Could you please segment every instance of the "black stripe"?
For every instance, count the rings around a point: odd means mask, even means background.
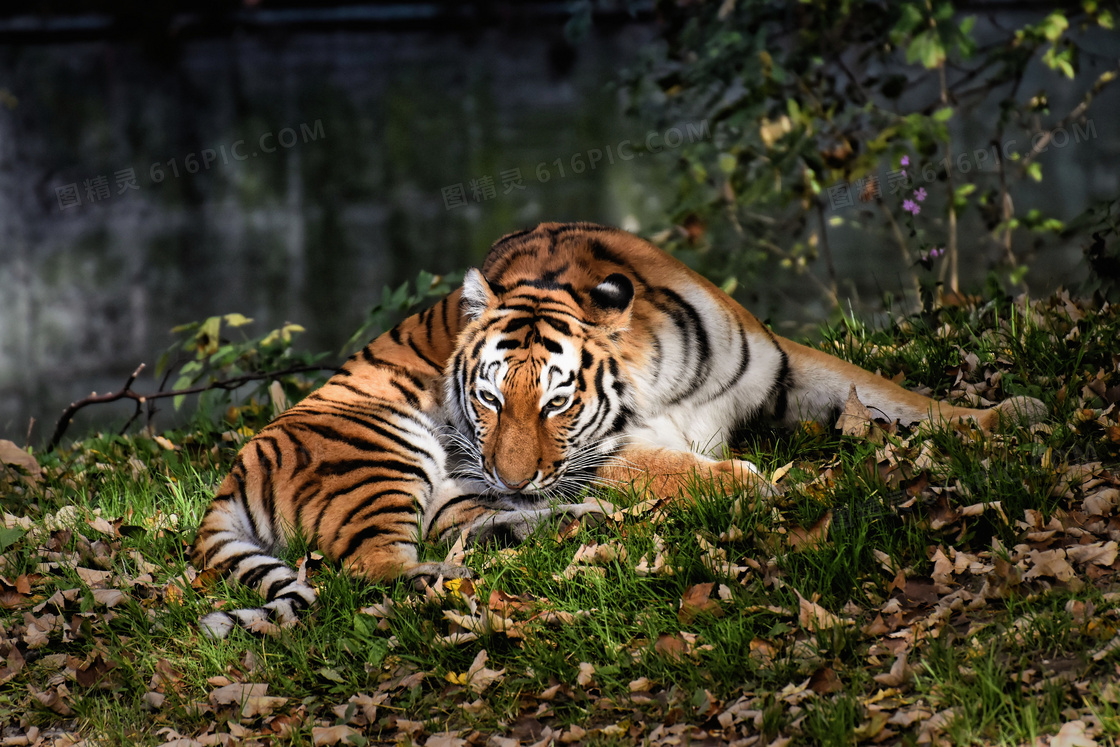
[[[411,335],[410,335],[407,341],[409,348],[430,367],[437,372],[442,370],[442,366],[426,355],[413,341]]]
[[[368,460],[364,459],[343,459],[331,462],[325,462],[320,465],[319,472],[324,475],[342,475],[353,471],[374,469],[391,471],[406,475],[413,475],[430,487],[433,485],[426,471],[417,465],[402,461],[391,459]]]
[[[296,575],[291,568],[285,565],[284,567],[289,571],[289,575],[277,579],[269,583],[266,588],[261,589],[261,594],[269,601],[276,599],[275,594],[277,587],[281,588],[298,579]]]
[[[237,581],[251,588],[256,588],[265,575],[277,568],[285,567],[283,563],[276,561],[271,563],[265,562],[255,567],[241,576]]]
[[[337,555],[338,561],[343,561],[347,558],[352,555],[366,542],[379,536],[387,534],[397,534],[393,531],[384,529],[376,525],[367,525],[352,535],[345,549]],[[407,544],[416,544],[408,542]]]
[[[383,498],[394,495],[400,496],[408,499],[411,503],[415,503],[415,497],[409,492],[394,488],[389,488],[365,497],[351,510],[340,524],[341,527],[345,527],[352,523],[358,515],[367,509],[372,507],[375,502]],[[344,490],[335,493],[331,498],[338,498],[373,483],[382,481],[382,478],[369,478],[353,485]]]
[[[420,401],[416,394],[408,389],[395,379],[391,379],[389,384],[393,387],[402,395],[409,404],[411,406],[417,409],[421,409]]]
[[[449,298],[445,297],[440,303],[441,309],[441,319],[445,334],[449,340],[455,337],[453,336],[448,317]]]
[[[437,525],[444,512],[453,507],[461,504],[465,502],[474,502],[477,497],[475,494],[463,494],[445,502],[437,511],[428,518],[428,524],[430,529],[434,529]]]
[[[329,416],[354,423],[369,430],[403,448],[435,462],[435,457],[429,452],[372,421],[378,416],[373,413],[366,413],[364,417],[341,413],[333,413]],[[325,438],[345,443],[361,451],[368,452],[385,452],[389,451],[384,445],[343,433],[330,425],[321,423],[301,423],[297,427],[309,430]],[[387,423],[382,417],[377,419]]]

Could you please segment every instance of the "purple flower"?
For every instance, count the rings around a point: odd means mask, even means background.
[[[903,210],[911,213],[916,216],[920,211],[921,207],[913,201],[908,199],[904,201],[902,206]]]
[[[908,166],[910,162],[908,157],[909,156],[905,155],[901,158],[901,166]]]
[[[918,202],[924,201],[927,195],[925,188],[920,188],[915,191],[914,196]]]
[[[929,256],[935,259],[939,257],[945,253],[945,249],[941,247],[935,248],[930,251]]]

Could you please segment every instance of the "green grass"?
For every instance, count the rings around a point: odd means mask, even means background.
[[[1120,377],[1114,357],[1120,316],[1081,305],[1074,321],[1060,300],[1024,308],[1002,303],[902,320],[876,333],[851,322],[826,332],[823,348],[943,397],[1033,395],[1051,408],[1045,427],[984,437],[974,431],[924,427],[883,436],[885,445],[807,426],[785,434],[755,425],[736,438],[735,451],[770,471],[791,463],[785,496],[768,502],[703,486],[657,515],[581,528],[569,538],[548,527],[519,549],[473,551],[474,587],[425,598],[403,583],[373,586],[324,563],[310,571],[321,602],[306,623],[263,638],[238,631],[221,643],[200,638],[194,623],[217,602],[251,606],[255,594],[232,585],[191,583],[187,559],[193,530],[233,452],[193,434],[166,434],[179,450],[167,451],[145,436],[93,436],[53,455],[38,455],[45,471],[40,484],[8,467],[0,473],[3,512],[12,524],[30,520],[31,531],[4,530],[0,626],[0,737],[19,736],[34,728],[54,741],[67,734],[109,744],[148,744],[221,733],[272,744],[311,744],[324,727],[349,723],[358,742],[423,742],[444,732],[480,745],[492,734],[534,742],[547,730],[587,744],[629,744],[656,736],[687,741],[790,738],[794,744],[917,743],[924,729],[951,744],[1020,744],[1051,735],[1078,719],[1100,743],[1120,736],[1120,646],[1108,648],[1120,633],[1119,564],[1080,560],[1087,544],[1112,542],[1120,515],[1107,501],[1090,515],[1085,499],[1120,486]],[[523,606],[508,615],[517,625],[456,646],[438,643],[455,630],[448,616],[478,614],[496,591]],[[214,689],[237,682],[267,684],[270,701],[255,714],[209,700]],[[463,677],[484,648],[487,668],[504,674],[479,693],[463,685]],[[581,546],[594,542],[614,549],[613,557],[563,576]],[[681,605],[698,584],[712,584],[710,599],[694,610]],[[1061,552],[1073,573],[1054,576],[1043,561]],[[659,550],[671,575],[638,572]],[[738,570],[730,577],[715,569],[707,546]],[[837,625],[813,623],[813,604],[841,620]],[[806,529],[829,524],[817,543],[802,541]],[[897,679],[889,675],[903,649],[909,666]],[[958,379],[959,366],[971,353],[978,365]],[[1071,466],[1101,463],[1073,481]]]

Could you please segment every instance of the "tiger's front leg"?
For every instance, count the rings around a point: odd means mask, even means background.
[[[619,484],[632,484],[636,490],[662,498],[673,498],[683,496],[700,481],[707,480],[725,489],[733,489],[739,485],[764,495],[775,495],[779,490],[761,474],[754,465],[747,461],[735,459],[717,460],[689,451],[682,451],[660,446],[635,444],[624,449],[617,455],[616,462],[599,470],[599,475],[604,481]]]

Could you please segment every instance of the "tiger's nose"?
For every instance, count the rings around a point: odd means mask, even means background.
[[[502,482],[506,487],[512,490],[519,490],[525,487],[530,483],[530,479],[526,479],[520,482],[515,484],[503,479]]]

